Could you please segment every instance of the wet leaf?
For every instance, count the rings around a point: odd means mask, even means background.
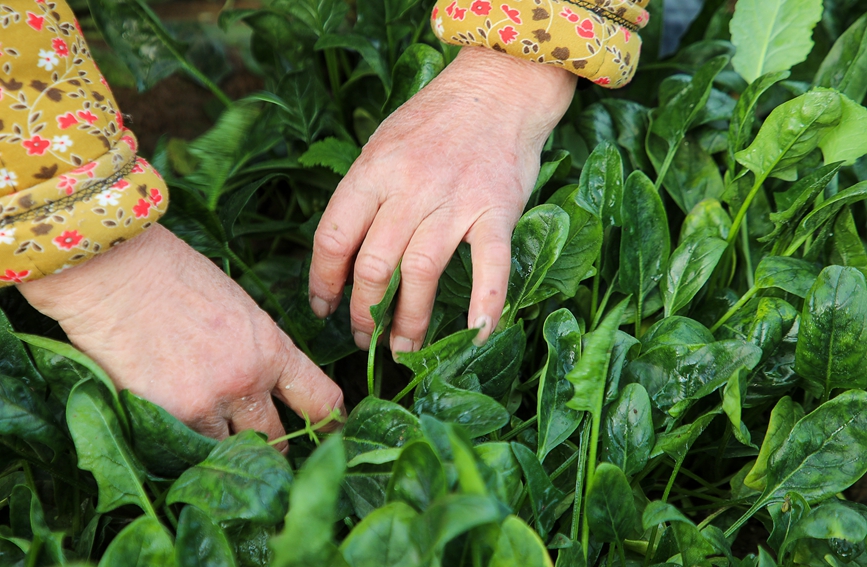
[[[622,389],[616,402],[607,408],[603,425],[600,458],[619,467],[626,475],[631,476],[641,471],[646,464],[656,440],[652,420],[650,399],[645,389],[639,384],[629,384]]]

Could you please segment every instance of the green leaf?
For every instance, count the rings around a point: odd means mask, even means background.
[[[175,561],[178,567],[237,567],[237,562],[231,545],[225,533],[218,523],[211,518],[204,511],[189,505],[184,507],[178,520],[177,537],[175,543]]]
[[[99,567],[151,567],[156,565],[168,567],[172,567],[176,564],[171,536],[166,528],[155,519],[145,515],[135,520],[124,528],[110,543],[99,563]]]
[[[619,283],[621,290],[633,295],[638,307],[638,319],[643,318],[642,308],[644,299],[663,277],[670,250],[670,238],[666,213],[660,197],[649,178],[641,172],[634,172],[626,181],[622,208],[621,212],[623,224],[620,246],[620,262]]]
[[[432,558],[440,559],[445,545],[456,537],[476,527],[495,522],[500,522],[506,517],[507,511],[492,498],[465,494],[450,494],[436,501],[422,514],[413,520],[412,533],[418,544],[423,559],[419,564],[424,565]],[[437,561],[434,565],[442,564]]]
[[[442,463],[429,443],[423,440],[417,440],[404,446],[394,466],[387,490],[387,498],[389,502],[401,501],[411,505],[420,512],[424,511],[430,504],[438,498],[445,495],[447,491],[447,484],[444,467]]]
[[[683,139],[674,156],[671,167],[665,177],[663,184],[667,192],[684,213],[688,213],[700,202],[706,199],[720,199],[725,191],[723,180],[718,166],[711,155],[705,150],[694,136],[690,134]]]
[[[670,523],[670,528],[674,533],[678,548],[682,555],[682,561],[684,565],[707,565],[706,558],[714,553],[714,548],[702,535],[693,523],[671,504],[655,501],[648,504],[644,511],[642,521],[645,530],[649,529],[662,523]]]
[[[732,41],[737,50],[732,62],[735,70],[749,83],[768,73],[788,70],[805,60],[813,48],[812,31],[822,17],[823,7],[822,0],[743,0],[737,4],[730,26]]]
[[[764,122],[758,134],[750,146],[735,155],[737,161],[755,174],[757,178],[764,179],[769,176],[787,177],[789,171],[818,146],[826,132],[839,124],[842,116],[842,107],[841,98],[838,93],[824,89],[814,89],[798,97],[775,108]]]
[[[375,355],[379,339],[391,319],[390,306],[399,288],[401,277],[400,261],[395,268],[391,276],[387,287],[381,300],[376,304],[370,306],[369,310],[375,326],[371,338],[368,354],[367,374],[368,382],[368,395],[371,396],[375,395],[375,382],[374,369]]]
[[[122,403],[128,413],[134,442],[133,447],[137,456],[147,468],[156,474],[170,478],[176,478],[190,467],[202,462],[216,445],[217,441],[193,431],[162,408],[134,394],[129,390],[123,390],[120,395]]]
[[[617,129],[617,143],[627,154],[633,168],[645,171],[650,171],[651,167],[646,154],[645,145],[646,134],[649,123],[649,110],[636,102],[624,99],[606,98],[601,101],[604,106],[609,113]],[[619,206],[617,210],[619,214]]]
[[[761,289],[778,288],[804,299],[819,275],[816,265],[806,261],[790,257],[766,256],[757,266],[755,276],[755,286]]]
[[[770,213],[770,219],[775,225],[774,231],[758,240],[763,243],[772,242],[789,237],[815,200],[819,193],[824,190],[835,177],[842,166],[839,162],[821,167],[795,183],[788,192],[796,196],[789,207],[783,211]]]
[[[824,202],[802,220],[795,231],[794,240],[799,242],[806,238],[811,234],[819,230],[825,223],[834,218],[841,209],[846,206],[867,199],[867,181],[857,184],[845,190],[841,191],[834,196]]]
[[[31,443],[41,443],[53,449],[57,456],[70,446],[68,439],[56,422],[49,408],[40,396],[30,389],[22,379],[14,378],[0,374],[0,435],[17,437]]]
[[[0,374],[20,378],[33,388],[42,384],[43,380],[27,353],[20,337],[15,335],[12,327],[4,312],[0,309]]]
[[[509,444],[505,442],[491,442],[474,446],[474,450],[481,464],[480,468],[489,492],[497,496],[501,502],[513,504],[518,496],[521,486],[521,471],[520,466]]]
[[[730,123],[728,134],[728,151],[729,169],[733,171],[735,162],[735,154],[744,149],[751,137],[756,116],[756,109],[763,94],[774,85],[790,77],[789,71],[778,71],[763,75],[751,83],[739,98],[734,110]]]
[[[814,79],[814,84],[818,86],[833,88],[839,91],[855,102],[863,101],[867,92],[867,13],[861,17],[838,38],[822,63]]]
[[[421,552],[415,544],[413,531],[413,521],[418,517],[418,513],[405,503],[399,501],[389,503],[366,516],[349,534],[339,548],[350,567],[394,567],[421,564]]]
[[[313,452],[305,462],[298,474],[291,489],[289,511],[286,515],[282,531],[270,540],[269,544],[274,552],[272,566],[277,567],[303,567],[326,564],[334,549],[332,542],[334,518],[346,463],[342,439],[337,435],[331,437]]]
[[[742,411],[747,385],[743,372],[735,372],[729,379],[724,389],[722,407],[724,413],[728,416],[732,428],[732,432],[736,439],[743,445],[756,449],[757,447],[752,443],[750,431],[742,421]]]
[[[439,281],[439,293],[437,300],[457,308],[464,312],[468,312],[472,288],[472,261],[470,245],[462,242],[457,248]]]
[[[534,197],[553,177],[565,177],[571,169],[571,156],[568,151],[560,149],[561,150],[547,150],[542,153],[540,170],[535,183],[533,191]]]
[[[336,48],[348,49],[358,52],[382,82],[387,93],[391,88],[391,75],[386,62],[371,40],[363,35],[355,33],[334,33],[324,35],[319,38],[315,45],[315,50],[322,50]]]
[[[589,334],[581,357],[571,370],[567,373],[566,377],[574,386],[573,398],[567,403],[567,407],[580,411],[588,411],[600,417],[605,390],[605,383],[617,329],[625,311],[628,300],[624,300],[614,308],[609,313],[594,332]]]
[[[500,527],[500,531],[496,546],[488,567],[553,567],[549,554],[543,542],[535,532],[517,516],[509,515]]]
[[[782,501],[772,504],[767,508],[774,524],[768,542],[778,553],[781,558],[786,550],[786,542],[794,532],[797,525],[810,512],[810,507],[804,498],[797,493],[793,492],[786,494]]]
[[[265,102],[275,106],[280,110],[278,114],[281,125],[287,129],[287,134],[292,138],[298,139],[310,146],[319,135],[325,127],[326,120],[328,116],[329,96],[315,73],[302,71],[288,74],[282,79],[278,88],[278,94],[262,92],[250,96],[245,100]]]
[[[666,277],[662,278],[661,287],[665,308],[665,317],[671,316],[684,307],[691,301],[709,279],[723,254],[727,248],[727,241],[716,237],[699,235],[694,237],[689,237],[674,250],[669,259]]]
[[[571,312],[566,309],[558,309],[546,318],[543,329],[543,335],[548,346],[547,358],[539,380],[537,400],[538,432],[538,446],[537,455],[541,463],[549,452],[571,436],[580,423],[581,414],[565,405],[573,396],[573,387],[566,377],[573,367],[580,355],[581,335],[578,324]]]
[[[512,274],[510,278],[507,299],[512,311],[513,320],[519,309],[531,305],[526,300],[530,298],[545,278],[549,269],[559,256],[568,239],[570,223],[568,214],[559,207],[552,205],[541,205],[530,210],[519,220],[512,237]]]
[[[684,220],[681,228],[679,241],[683,243],[689,236],[698,235],[727,239],[732,225],[731,216],[723,209],[719,200],[713,199],[705,199],[695,205]]]
[[[841,94],[842,115],[839,125],[825,133],[818,145],[822,150],[826,163],[842,162],[846,165],[852,165],[858,159],[867,153],[867,108]]]
[[[442,54],[431,46],[421,43],[415,43],[407,47],[400,56],[392,69],[392,89],[383,108],[383,114],[388,116],[428,84],[443,70],[445,64]]]
[[[343,22],[349,9],[348,5],[340,0],[299,0],[276,4],[282,9],[287,9],[288,13],[302,21],[306,26],[314,31],[318,37],[336,31]]]
[[[598,540],[605,542],[616,542],[620,544],[626,539],[635,537],[638,533],[641,520],[635,504],[631,488],[624,472],[618,466],[608,463],[600,463],[596,469],[587,495],[586,510],[587,518],[591,531]]]
[[[620,226],[620,214],[623,191],[623,166],[620,154],[615,145],[606,140],[595,148],[588,158],[581,172],[577,194],[573,199],[585,210],[591,213],[601,220],[603,227]],[[549,200],[550,203],[561,205],[557,200]]]
[[[32,545],[27,554],[28,562],[39,556],[40,553],[44,553],[43,557],[55,564],[66,565],[67,563],[62,544],[65,534],[61,532],[52,532],[46,520],[45,512],[36,492],[26,485],[17,485],[13,489],[8,501],[10,508],[9,516],[13,533],[23,538],[32,539]],[[16,525],[16,519],[22,520],[21,525]],[[1,553],[0,558],[5,558]],[[20,517],[16,518],[20,513]]]
[[[285,458],[253,430],[247,430],[221,441],[204,461],[184,472],[172,485],[166,498],[168,504],[182,502],[193,505],[204,511],[214,520],[220,522],[244,521],[264,525],[274,525],[282,520],[289,503],[289,488],[293,479],[292,472]]]
[[[768,463],[766,488],[758,502],[759,506],[783,499],[787,492],[798,492],[808,501],[817,501],[846,489],[867,471],[867,392],[851,390],[823,404],[798,422],[784,442],[771,456]]]
[[[104,398],[97,384],[92,379],[78,384],[70,394],[66,410],[67,424],[78,454],[78,467],[91,472],[95,477],[99,490],[97,512],[104,513],[126,504],[137,505],[152,518],[157,518],[142,484],[145,476],[143,471],[126,442],[117,416]]]
[[[400,447],[409,442],[422,437],[421,429],[417,418],[398,404],[384,400],[368,397],[363,400],[352,410],[343,429],[343,435],[347,459],[351,460],[361,453],[381,449]]]
[[[656,439],[653,427],[650,399],[644,387],[639,384],[628,384],[622,389],[616,402],[607,408],[602,430],[600,458],[618,467],[627,475],[635,475],[645,467]]]
[[[595,272],[593,265],[601,252],[603,223],[580,204],[580,189],[576,190],[576,186],[572,185],[558,190],[547,202],[560,207],[569,215],[569,229],[566,241],[558,257],[550,267],[542,283],[542,288],[551,287],[568,297],[574,297],[579,289],[580,283]]]
[[[418,414],[429,414],[446,423],[456,423],[462,425],[472,437],[480,437],[503,428],[508,422],[510,417],[508,412],[502,405],[492,398],[482,393],[465,390],[446,383],[438,377],[434,376],[424,396],[416,400],[413,411]]]
[[[663,433],[657,436],[657,441],[651,453],[651,457],[655,457],[662,454],[666,454],[676,461],[683,459],[695,442],[721,410],[719,409],[714,409],[696,419],[693,423],[679,427],[669,432]]]
[[[513,442],[511,446],[515,456],[523,471],[535,520],[536,529],[542,538],[547,538],[557,518],[556,513],[557,505],[564,499],[565,494],[554,486],[540,463],[531,450],[522,444]]]
[[[347,174],[352,164],[361,153],[361,149],[353,143],[331,137],[313,143],[298,159],[298,162],[306,167],[325,166],[343,177]]]
[[[830,499],[810,510],[809,514],[798,523],[786,542],[790,543],[802,538],[825,539],[834,539],[841,540],[854,544],[862,543],[867,537],[867,519],[860,513],[841,502]]]
[[[850,207],[845,207],[837,217],[834,224],[833,242],[834,255],[831,260],[834,263],[857,268],[867,278],[867,251],[859,233]]]
[[[864,275],[856,269],[830,265],[822,271],[806,297],[799,330],[796,354],[796,371],[805,379],[808,390],[817,396],[824,394],[827,398],[833,388],[867,388],[867,379],[863,366],[867,351],[867,286]]]
[[[700,347],[715,341],[713,335],[703,324],[690,318],[678,316],[674,316],[660,320],[648,329],[642,337],[642,355],[647,354],[660,347],[671,346],[681,346],[694,345]]]

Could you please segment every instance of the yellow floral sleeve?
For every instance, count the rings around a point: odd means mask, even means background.
[[[641,40],[637,32],[648,23],[649,15],[645,8],[649,0],[438,0],[431,15],[431,24],[437,36],[446,43],[465,46],[482,46],[535,62],[559,66],[609,89],[625,86],[632,78],[640,55]]]
[[[20,283],[69,268],[133,236],[152,225],[166,209],[169,195],[159,173],[137,154],[137,139],[126,127],[106,81],[94,63],[75,17],[65,2],[45,0],[0,0],[0,285]]]

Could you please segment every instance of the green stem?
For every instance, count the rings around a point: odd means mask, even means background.
[[[597,450],[601,420],[601,408],[597,408],[597,411],[592,412],[592,428],[591,432],[588,452],[587,473],[587,478],[584,490],[584,512],[582,520],[582,544],[586,560],[589,548],[589,524],[586,510],[588,493],[592,485],[595,473],[597,454]]]
[[[591,331],[596,329],[599,323],[607,305],[615,286],[613,285],[609,285],[603,297],[601,302],[595,315],[592,319]],[[619,269],[611,280],[616,281],[619,274]]]
[[[579,459],[576,474],[576,479],[574,496],[573,515],[570,530],[570,539],[573,541],[577,540],[580,519],[582,507],[583,484],[586,473],[587,457],[587,449],[589,442],[590,432],[589,421],[586,414],[582,421],[579,448]]]
[[[582,451],[577,450],[567,459],[551,474],[549,478],[553,481],[566,471],[576,460],[580,458]]]
[[[754,275],[749,240],[749,234],[747,218],[745,214],[745,221],[741,227],[741,235],[744,258],[746,263],[745,270],[748,285],[753,288],[754,284]]]
[[[757,178],[755,183],[740,208],[732,224],[727,241],[730,246],[739,233],[740,227],[746,216],[748,210],[759,189],[760,189],[767,176],[766,175]]]
[[[533,425],[537,422],[538,416],[534,414],[534,416],[523,422],[519,425],[504,435],[501,439],[501,441],[507,441],[515,437],[520,433]]]
[[[661,498],[662,502],[666,502],[669,496],[675,480],[683,463],[685,456],[678,459],[675,464],[665,489]]]
[[[374,376],[375,360],[376,348],[379,337],[382,332],[382,328],[377,325],[372,335],[368,353],[367,370],[367,375],[368,395],[371,397],[375,397]]]
[[[25,567],[36,567],[41,548],[43,543],[41,538],[35,536],[28,551],[27,556]]]
[[[620,562],[622,567],[626,567],[627,563],[626,562],[625,552],[624,549],[624,545],[620,545],[616,547],[619,554]]]
[[[751,299],[760,289],[752,286],[710,329],[711,333],[714,333]]]
[[[764,506],[766,502],[760,499],[755,503],[724,533],[725,537],[728,538],[753,516],[756,512]]]
[[[678,151],[679,147],[682,142],[682,138],[670,148],[658,173],[657,180],[655,184],[655,190],[659,191],[665,178],[677,151]]]
[[[404,397],[408,394],[424,379],[425,375],[424,374],[418,375],[403,388],[392,400],[393,403],[397,403]]]
[[[338,109],[343,113],[341,89],[339,64],[335,48],[328,48],[324,50],[327,70],[333,98]]]
[[[601,256],[595,261],[596,269],[593,280],[593,286],[591,300],[591,304],[590,317],[591,321],[597,321],[598,313],[598,304],[601,275]]]
[[[341,421],[341,415],[339,409],[333,409],[327,417],[313,425],[308,424],[305,428],[272,440],[267,443],[271,446],[308,434],[311,434],[325,427],[334,421]]]

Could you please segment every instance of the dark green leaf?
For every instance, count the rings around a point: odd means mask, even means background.
[[[135,504],[152,517],[156,516],[142,484],[145,474],[126,443],[118,418],[95,382],[89,380],[79,383],[70,393],[66,411],[67,423],[78,453],[78,467],[93,473],[99,488],[97,512],[105,513],[125,504]]]
[[[645,389],[639,384],[628,384],[622,390],[616,402],[607,408],[603,425],[600,458],[619,467],[627,475],[633,475],[641,471],[646,464],[656,440],[652,420],[650,399]]]
[[[669,259],[666,277],[662,279],[661,286],[665,307],[665,313],[666,317],[674,314],[688,304],[705,284],[712,274],[727,247],[727,241],[716,237],[699,235],[685,239],[672,253]]]
[[[571,157],[568,151],[564,150],[552,150],[543,152],[541,159],[541,164],[539,173],[533,191],[534,194],[544,187],[552,178],[565,176],[571,168]]]
[[[659,195],[648,177],[640,172],[634,172],[627,180],[624,192],[622,211],[623,230],[620,245],[620,261],[619,284],[622,290],[633,295],[639,311],[639,319],[643,317],[642,308],[644,300],[663,277],[670,251],[670,238],[666,213]]]
[[[289,490],[293,477],[291,469],[283,456],[252,430],[247,430],[221,441],[204,461],[184,472],[171,486],[166,501],[170,504],[181,502],[194,505],[204,511],[214,520],[222,523],[240,520],[265,525],[274,525],[282,520],[289,503]]]
[[[697,139],[690,135],[685,137],[676,152],[671,166],[664,180],[663,184],[668,193],[684,213],[688,213],[700,202],[706,199],[721,199],[725,189],[719,168],[711,155],[703,149]],[[655,156],[657,162],[661,162],[665,156]]]
[[[380,79],[387,92],[391,89],[391,74],[384,59],[369,37],[354,33],[335,33],[321,36],[314,46],[318,50],[337,48],[342,48],[357,51]]]
[[[461,424],[472,437],[479,437],[500,429],[508,423],[509,414],[503,406],[492,398],[484,394],[461,389],[446,383],[438,377],[434,376],[424,396],[416,400],[414,409],[417,414],[429,414],[444,422]]]
[[[762,242],[773,242],[791,235],[819,193],[834,179],[841,167],[840,162],[821,167],[797,182],[786,194],[792,193],[795,197],[786,210],[770,214],[770,219],[775,225],[774,231],[758,240]]]
[[[568,214],[556,205],[541,205],[527,212],[518,223],[512,236],[512,273],[507,296],[514,320],[519,309],[531,305],[525,299],[530,298],[545,278],[549,269],[559,256],[568,239],[570,222]]]
[[[560,490],[554,487],[550,479],[532,451],[522,444],[513,442],[511,447],[524,473],[535,520],[536,529],[542,537],[546,539],[557,518],[555,513],[557,506],[565,496]]]
[[[540,378],[537,399],[538,433],[538,457],[542,462],[549,452],[564,441],[573,433],[580,423],[580,413],[566,406],[573,394],[573,386],[566,378],[580,355],[581,335],[579,327],[574,315],[566,309],[561,309],[549,315],[544,324],[543,334],[548,347],[547,359]]]
[[[623,194],[623,166],[620,154],[615,145],[609,141],[605,141],[595,148],[585,163],[581,173],[577,194],[573,199],[584,209],[592,213],[602,221],[603,227],[620,226],[620,213]],[[548,202],[562,206],[556,199]]]
[[[134,441],[133,446],[136,454],[145,466],[155,474],[176,479],[182,472],[204,460],[217,443],[214,439],[203,436],[191,429],[160,407],[135,395],[129,390],[123,390],[120,395],[122,403],[128,413]]]
[[[687,453],[698,438],[721,410],[715,409],[697,418],[692,424],[682,426],[669,432],[658,435],[656,443],[651,454],[652,458],[664,453],[676,461],[684,458]]]
[[[714,342],[714,337],[706,327],[693,319],[679,316],[673,316],[661,320],[649,328],[642,337],[642,354],[646,354],[659,347],[681,345],[693,345],[702,346],[709,343]]]
[[[174,550],[171,537],[167,529],[154,518],[147,516],[143,516],[135,520],[124,528],[110,544],[99,562],[99,567],[152,567],[158,565],[162,567],[173,567],[175,563]]]
[[[398,501],[387,504],[368,515],[353,529],[340,546],[341,551],[348,564],[352,567],[394,567],[420,564],[420,552],[413,537],[412,522],[419,515],[412,508],[403,502]]]
[[[639,529],[641,519],[635,505],[631,488],[624,472],[618,466],[608,463],[601,463],[596,469],[587,496],[586,508],[587,520],[595,537],[604,542],[616,542],[622,544],[625,539],[635,537]]]
[[[680,233],[680,242],[684,241],[689,237],[695,235],[711,236],[723,239],[727,239],[730,231],[732,222],[730,216],[722,207],[720,201],[713,199],[705,199],[695,205],[684,220]]]
[[[806,296],[819,274],[816,265],[799,259],[789,257],[767,256],[761,261],[756,269],[755,284],[757,288],[778,288],[802,298]]]
[[[810,506],[798,493],[787,493],[782,501],[769,505],[768,510],[773,521],[773,528],[767,542],[778,552],[781,559],[785,550],[786,541],[797,525],[810,511]]]
[[[400,447],[409,442],[422,437],[419,421],[415,416],[399,405],[389,401],[368,397],[356,406],[348,417],[343,432],[347,460],[351,460],[362,453],[379,449]]]
[[[388,116],[428,84],[441,72],[445,65],[442,54],[431,46],[420,43],[413,43],[400,56],[392,69],[392,88],[388,98],[383,108],[383,113]]]
[[[867,278],[867,251],[859,233],[850,207],[847,207],[838,215],[834,225],[833,240],[834,255],[831,260],[834,263],[857,268]]]
[[[0,311],[0,374],[20,378],[32,387],[43,384],[43,380],[30,358],[20,339],[14,335],[12,327],[4,312]]]
[[[441,462],[429,443],[423,440],[417,440],[404,446],[394,466],[387,491],[387,498],[388,502],[402,501],[411,505],[420,512],[424,510],[436,499],[446,494],[447,486],[445,472]]]
[[[867,92],[867,14],[861,17],[839,37],[825,58],[814,79],[814,85],[836,89],[856,102],[863,101]]]
[[[184,507],[178,520],[177,536],[175,544],[175,560],[178,567],[237,567],[237,562],[234,553],[225,533],[218,523],[211,519],[209,515],[194,506],[189,505]]]
[[[269,544],[274,552],[272,566],[277,567],[303,567],[326,564],[334,549],[332,542],[334,520],[341,483],[346,466],[346,461],[342,439],[336,435],[331,437],[313,452],[303,465],[296,478],[290,492],[290,506],[281,532],[270,540]]]
[[[650,171],[652,167],[647,158],[645,147],[646,134],[649,123],[649,109],[635,102],[624,99],[607,98],[602,100],[602,104],[608,111],[616,126],[617,132],[617,142],[626,152],[633,168],[645,171]]]
[[[762,96],[766,91],[779,82],[787,79],[791,74],[787,71],[778,71],[763,75],[751,83],[739,98],[734,110],[730,123],[728,134],[728,149],[729,169],[733,170],[735,162],[734,155],[744,149],[751,137],[756,116],[756,109]]]
[[[497,442],[493,443],[485,443],[475,446],[474,450],[481,464],[481,471],[488,487],[488,491],[498,497],[500,501],[512,505],[517,497],[521,486],[521,469],[509,444],[505,442]]]
[[[649,529],[662,523],[670,523],[670,528],[674,532],[678,548],[682,555],[683,564],[692,566],[701,565],[710,565],[706,561],[707,557],[714,553],[714,548],[701,534],[694,524],[672,505],[657,501],[649,503],[644,511],[642,521],[644,528]]]
[[[324,166],[343,176],[347,174],[352,164],[361,153],[361,149],[353,143],[338,139],[333,137],[329,137],[312,144],[307,151],[298,158],[299,163],[307,167]]]
[[[846,206],[867,199],[867,182],[861,182],[839,193],[825,201],[803,219],[798,226],[794,236],[795,241],[800,241],[816,231],[829,221],[834,218],[841,209]]]
[[[40,443],[52,448],[56,454],[62,452],[70,445],[66,436],[58,426],[53,415],[41,396],[37,395],[22,379],[14,378],[0,374],[0,435],[17,437],[31,443]]]
[[[736,439],[742,444],[751,448],[755,449],[759,448],[752,443],[750,431],[742,420],[742,410],[747,386],[746,377],[744,372],[735,372],[729,379],[724,388],[722,406],[723,412],[728,416],[732,428],[731,430]]]
[[[349,9],[348,5],[340,0],[300,0],[283,3],[273,3],[281,8],[287,9],[288,13],[296,17],[319,36],[336,31],[343,21]]]
[[[817,396],[824,393],[826,398],[834,387],[867,387],[867,378],[863,366],[867,351],[867,284],[863,275],[856,269],[830,265],[821,272],[806,297],[799,330],[796,354],[796,371],[805,379],[807,388]]]

